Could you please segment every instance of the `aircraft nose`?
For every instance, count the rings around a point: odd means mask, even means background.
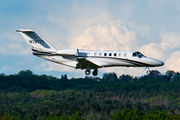
[[[157,60],[156,59],[155,66],[163,66],[164,64],[164,62]]]
[[[159,66],[163,66],[164,64],[164,62],[160,61],[159,64]]]

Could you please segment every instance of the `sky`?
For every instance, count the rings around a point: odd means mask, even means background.
[[[32,1],[18,0],[14,1],[10,0],[1,0],[0,5],[0,73],[5,73],[6,75],[13,74],[17,74],[20,70],[24,70],[28,69],[32,71],[36,74],[46,74],[59,77],[63,74],[67,74],[68,77],[85,77],[84,70],[78,70],[51,62],[32,55],[32,51],[21,35],[13,30],[25,28],[35,30],[40,35],[58,49],[68,49],[75,48],[87,50],[100,50],[101,46],[105,50],[137,51],[139,51],[148,57],[151,57],[162,61],[166,64],[162,67],[150,68],[150,70],[157,70],[164,74],[168,70],[173,70],[176,72],[180,71],[180,1],[178,0],[135,0],[75,0],[30,0]],[[141,76],[146,74],[145,68],[139,68],[114,67],[110,68],[99,69],[98,77],[102,77],[103,73],[108,72],[114,72],[118,75],[127,74],[135,76]]]

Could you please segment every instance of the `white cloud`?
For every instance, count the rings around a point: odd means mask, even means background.
[[[180,32],[169,32],[165,33],[160,33],[160,36],[162,41],[161,42],[165,47],[166,50],[167,48],[168,47],[173,49],[176,48],[180,48],[179,45],[180,47],[180,41],[179,43],[180,37]]]
[[[25,55],[32,54],[32,52],[30,48],[27,44],[25,40],[24,40],[20,34],[16,36],[17,35],[13,34],[13,30],[11,36],[10,33],[5,34],[5,35],[0,42],[0,54],[11,55]]]
[[[81,48],[85,49],[92,50],[96,49],[97,51],[101,47],[105,50],[110,50],[114,49],[119,50],[129,50],[134,49],[136,48],[136,44],[135,41],[136,37],[135,32],[130,29],[126,22],[123,22],[119,20],[117,21],[109,22],[109,23],[104,25],[100,25],[89,27],[82,33],[80,34],[75,38],[71,41],[69,42],[70,46],[70,48]]]
[[[180,41],[179,43],[180,36],[178,32],[169,32],[165,33],[161,33],[159,34],[161,39],[161,43],[159,44],[155,43],[151,43],[143,46],[139,48],[140,51],[149,57],[153,57],[154,58],[159,59],[165,62],[165,66],[164,67],[160,67],[162,68],[161,71],[171,70],[180,71],[179,67],[180,63],[180,45]]]
[[[136,23],[132,21],[131,21],[129,22],[128,23],[128,24],[133,31],[135,31],[136,34],[141,36],[139,38],[137,35],[138,39],[138,41],[140,41],[139,39],[141,39],[141,42],[140,43],[138,42],[138,47],[142,46],[141,45],[149,43],[151,40],[152,42],[151,35],[150,30],[151,32],[151,30],[149,26],[147,25],[139,25]]]
[[[13,69],[11,66],[7,65],[3,65],[1,69],[0,70],[2,72],[4,72],[9,71]]]
[[[180,72],[180,51],[175,51],[177,52],[172,53],[169,59],[167,60],[166,65],[166,69],[169,70],[173,70],[177,72],[177,71]]]
[[[162,50],[161,45],[153,43],[151,43],[146,45],[145,45],[139,48],[139,51],[143,53],[145,56],[158,59],[161,59],[163,54],[163,48]]]
[[[28,48],[22,46],[22,43],[20,42],[17,43],[15,42],[12,43],[12,41],[8,42],[11,44],[5,43],[0,45],[0,54],[13,55],[27,55],[32,54],[32,52],[30,48],[29,49],[29,45]]]

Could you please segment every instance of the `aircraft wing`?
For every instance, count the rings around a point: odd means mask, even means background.
[[[86,69],[88,65],[91,69],[93,69],[99,68],[101,67],[96,64],[85,58],[77,58],[78,64],[77,62],[76,68]]]

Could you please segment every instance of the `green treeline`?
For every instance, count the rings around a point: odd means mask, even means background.
[[[179,120],[180,118],[180,116],[176,115],[168,115],[167,113],[155,111],[151,111],[149,114],[145,114],[141,112],[137,109],[138,110],[134,110],[124,109],[123,112],[120,110],[113,115],[112,116],[112,120]],[[71,117],[65,116],[67,115],[62,114],[59,116],[55,116],[55,115],[48,117],[43,117],[39,119],[46,120],[85,120],[82,116],[81,112],[79,111],[75,112],[77,113],[72,114],[72,116]],[[4,115],[0,116],[0,120],[14,120],[16,119],[12,117],[14,116],[10,116],[5,113]],[[96,120],[101,119],[99,120],[103,119],[101,118],[96,114],[93,116],[88,117],[89,120]]]
[[[136,77],[128,75],[124,75],[118,76],[114,73],[105,73],[102,78],[89,77],[81,78],[74,78],[68,79],[68,75],[62,75],[62,77],[58,78],[51,76],[43,75],[39,75],[33,74],[33,72],[29,70],[21,70],[18,74],[10,75],[0,74],[0,120],[4,117],[9,117],[9,119],[22,120],[52,120],[57,119],[69,119],[104,120],[108,119],[110,120],[127,119],[127,120],[134,119],[152,119],[152,120],[160,118],[165,119],[179,119],[180,109],[180,73],[172,71],[167,71],[165,75],[162,74],[157,71],[152,71],[150,75],[140,76],[142,77]]]

